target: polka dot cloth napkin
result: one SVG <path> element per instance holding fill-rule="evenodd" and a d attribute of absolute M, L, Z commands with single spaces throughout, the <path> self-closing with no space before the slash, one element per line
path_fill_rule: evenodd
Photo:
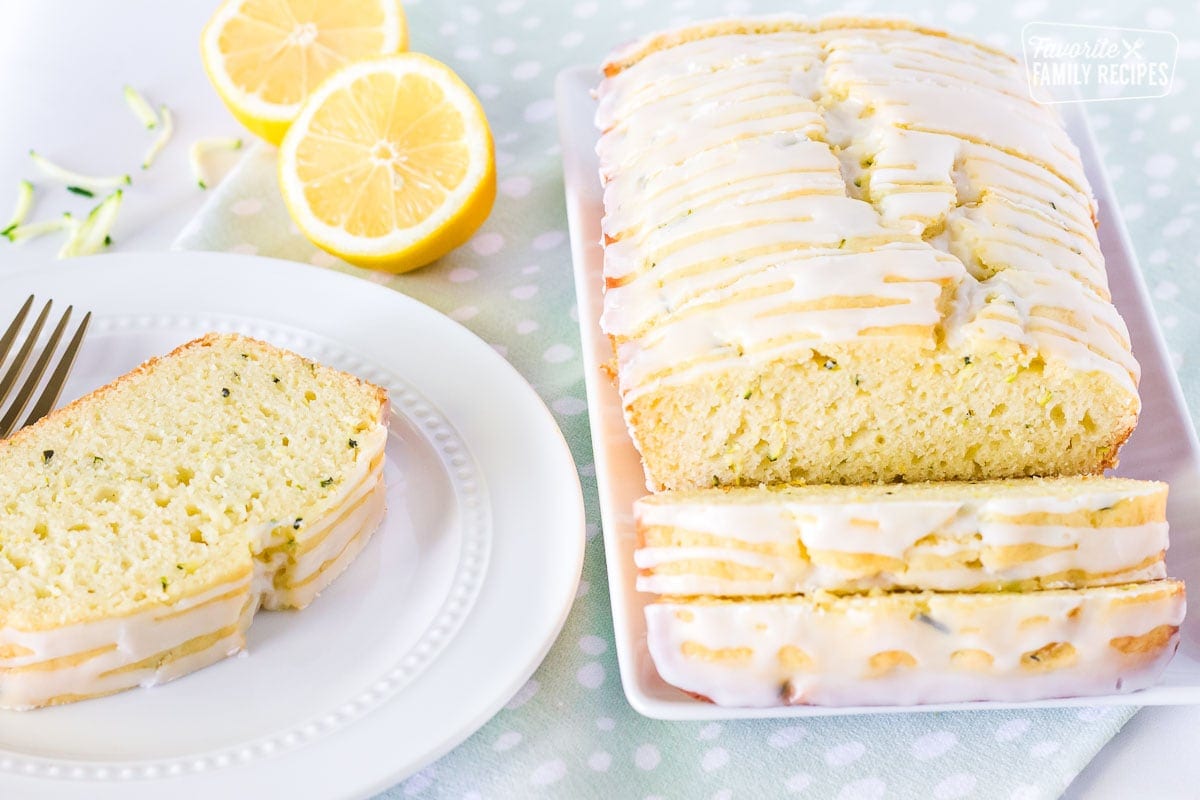
<path fill-rule="evenodd" d="M 756 11 L 900 13 L 972 34 L 1011 51 L 1019 49 L 1020 27 L 1032 19 L 1171 29 L 1181 37 L 1181 53 L 1173 95 L 1163 99 L 1091 104 L 1088 109 L 1188 396 L 1200 389 L 1199 306 L 1187 303 L 1179 287 L 1196 285 L 1197 177 L 1200 173 L 1194 94 L 1200 48 L 1195 4 L 1091 3 L 1063 18 L 1064 6 L 1036 0 L 999 3 L 968 0 L 945 4 L 914 0 L 899 8 L 871 2 L 757 4 L 666 0 L 440 2 L 407 0 L 413 47 L 450 63 L 481 97 L 495 133 L 500 191 L 492 217 L 469 244 L 428 268 L 403 276 L 376 275 L 346 265 L 310 246 L 290 223 L 276 188 L 273 150 L 262 145 L 250 151 L 176 243 L 181 248 L 256 253 L 311 263 L 361 276 L 417 298 L 470 327 L 517 367 L 552 408 L 574 452 L 588 505 L 588 552 L 577 600 L 560 638 L 537 673 L 493 720 L 451 753 L 381 796 L 385 798 L 842 798 L 1054 798 L 1133 713 L 1125 709 L 1088 708 L 711 723 L 665 723 L 642 718 L 625 702 L 617 674 L 592 464 L 552 95 L 554 74 L 566 66 L 598 63 L 609 48 L 638 34 L 691 19 Z"/>

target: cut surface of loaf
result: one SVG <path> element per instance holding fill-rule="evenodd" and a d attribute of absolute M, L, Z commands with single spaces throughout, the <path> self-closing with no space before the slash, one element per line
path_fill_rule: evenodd
<path fill-rule="evenodd" d="M 652 490 L 778 482 L 845 483 L 995 478 L 1099 472 L 1115 464 L 1118 449 L 1137 423 L 1139 374 L 1125 325 L 1112 304 L 1094 222 L 1094 204 L 1080 158 L 1051 107 L 1031 101 L 1019 62 L 983 44 L 894 20 L 768 18 L 703 23 L 646 38 L 612 54 L 598 92 L 599 159 L 604 191 L 604 330 L 612 340 L 624 413 Z"/>
<path fill-rule="evenodd" d="M 664 681 L 720 706 L 761 707 L 795 704 L 849 706 L 978 701 L 1017 701 L 1130 692 L 1153 685 L 1174 653 L 1185 608 L 1184 584 L 1168 580 L 1129 585 L 1020 593 L 901 593 L 846 597 L 823 596 L 736 600 L 698 599 L 666 600 L 646 606 L 648 648 Z"/>
<path fill-rule="evenodd" d="M 712 489 L 660 493 L 637 501 L 634 511 L 640 546 L 635 554 L 639 590 L 670 595 L 738 596 L 879 590 L 1026 591 L 1136 582 L 1166 577 L 1163 559 L 1168 546 L 1167 484 L 1114 478 L 1081 477 L 1044 479 L 1013 479 L 982 482 Z"/>
<path fill-rule="evenodd" d="M 25 708 L 67 702 L 175 678 L 240 650 L 256 608 L 304 607 L 349 564 L 381 521 L 384 511 L 383 459 L 387 436 L 387 399 L 385 390 L 260 341 L 232 334 L 210 334 L 148 363 L 0 443 L 0 708 Z"/>

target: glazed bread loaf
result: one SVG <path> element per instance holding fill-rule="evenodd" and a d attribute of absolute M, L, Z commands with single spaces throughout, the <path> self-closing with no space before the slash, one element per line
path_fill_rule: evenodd
<path fill-rule="evenodd" d="M 349 564 L 381 521 L 384 510 L 383 466 L 387 401 L 384 390 L 265 343 L 235 335 L 212 334 L 178 348 L 0 442 L 0 708 L 25 708 L 67 702 L 168 680 L 239 651 L 256 608 L 304 607 Z"/>
<path fill-rule="evenodd" d="M 611 55 L 598 94 L 599 159 L 604 191 L 604 329 L 613 341 L 617 378 L 626 418 L 652 490 L 772 482 L 845 483 L 969 479 L 1096 473 L 1113 465 L 1138 416 L 1138 372 L 1125 326 L 1111 303 L 1094 223 L 1094 204 L 1079 156 L 1052 109 L 1031 101 L 1019 62 L 977 42 L 895 20 L 773 18 L 700 24 L 643 39 Z"/>
<path fill-rule="evenodd" d="M 837 705 L 897 705 L 985 700 L 1011 701 L 1130 692 L 1153 684 L 1174 653 L 1184 612 L 1184 586 L 1174 580 L 1139 584 L 1026 593 L 906 594 L 842 597 L 827 595 L 732 601 L 712 599 L 667 599 L 647 606 L 648 647 L 662 678 L 690 693 L 720 705 L 758 707 L 786 704 Z"/>
<path fill-rule="evenodd" d="M 984 482 L 714 489 L 659 493 L 637 501 L 634 511 L 640 546 L 635 555 L 639 590 L 670 595 L 748 596 L 879 590 L 1027 591 L 1137 582 L 1166 577 L 1163 559 L 1168 545 L 1167 484 L 1122 479 L 1083 477 L 1044 479 L 1013 479 Z"/>

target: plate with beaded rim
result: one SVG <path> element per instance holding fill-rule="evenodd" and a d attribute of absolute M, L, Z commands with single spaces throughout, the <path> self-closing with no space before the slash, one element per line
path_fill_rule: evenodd
<path fill-rule="evenodd" d="M 161 798 L 165 792 L 181 796 L 284 795 L 293 798 L 372 795 L 406 777 L 465 739 L 508 701 L 538 666 L 564 623 L 580 578 L 584 546 L 582 495 L 572 457 L 550 412 L 523 378 L 485 343 L 456 323 L 402 294 L 341 274 L 295 263 L 216 253 L 106 255 L 68 263 L 48 262 L 0 280 L 0 319 L 11 319 L 28 294 L 94 311 L 93 322 L 64 393 L 63 404 L 208 331 L 232 331 L 260 338 L 388 388 L 392 404 L 386 466 L 388 513 L 383 523 L 350 568 L 303 611 L 261 612 L 251 627 L 245 653 L 158 687 L 31 712 L 0 711 L 0 797 Z M 486 385 L 488 404 L 475 401 Z"/>

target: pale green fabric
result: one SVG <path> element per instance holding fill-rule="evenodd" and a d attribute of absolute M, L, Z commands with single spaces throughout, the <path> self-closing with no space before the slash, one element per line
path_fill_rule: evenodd
<path fill-rule="evenodd" d="M 290 223 L 275 187 L 274 151 L 262 145 L 250 151 L 176 243 L 180 248 L 248 252 L 309 262 L 361 276 L 413 296 L 466 324 L 514 364 L 554 410 L 579 465 L 588 513 L 588 551 L 577 602 L 557 643 L 533 678 L 495 719 L 444 758 L 381 796 L 390 798 L 775 798 L 1054 798 L 1132 714 L 1131 710 L 1095 708 L 706 723 L 664 723 L 641 718 L 625 701 L 617 674 L 588 428 L 552 96 L 553 78 L 565 66 L 597 63 L 609 48 L 642 32 L 690 19 L 749 11 L 896 12 L 977 35 L 1011 50 L 1018 46 L 1021 25 L 1032 18 L 1173 29 L 1183 41 L 1174 94 L 1168 98 L 1087 106 L 1187 394 L 1200 389 L 1198 308 L 1185 304 L 1180 287 L 1195 287 L 1199 118 L 1182 89 L 1199 83 L 1196 11 L 1184 3 L 1145 9 L 1131 3 L 1092 3 L 1072 17 L 1040 0 L 1000 3 L 966 0 L 946 5 L 918 0 L 900 9 L 869 2 L 692 3 L 687 0 L 605 0 L 560 4 L 544 0 L 501 0 L 497 3 L 407 2 L 413 46 L 451 64 L 480 95 L 494 130 L 501 190 L 492 216 L 471 244 L 415 274 L 393 277 L 350 268 L 310 246 Z"/>

